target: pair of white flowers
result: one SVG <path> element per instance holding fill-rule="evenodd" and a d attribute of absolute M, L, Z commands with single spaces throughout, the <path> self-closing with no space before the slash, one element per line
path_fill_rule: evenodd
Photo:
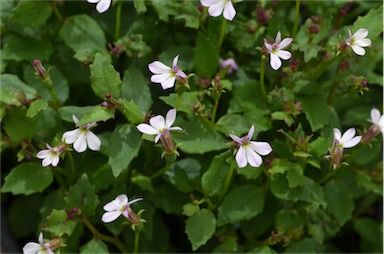
<path fill-rule="evenodd" d="M 62 136 L 62 141 L 68 144 L 73 144 L 74 150 L 80 153 L 84 152 L 88 147 L 94 151 L 100 151 L 101 142 L 99 138 L 90 130 L 96 123 L 90 123 L 70 131 L 65 132 Z M 43 159 L 42 164 L 44 167 L 50 165 L 54 166 L 54 167 L 58 165 L 60 156 L 65 150 L 66 148 L 62 143 L 56 147 L 52 147 L 48 144 L 46 144 L 47 149 L 38 152 L 36 156 L 40 159 Z M 74 122 L 77 123 L 79 122 L 75 115 L 72 116 Z"/>

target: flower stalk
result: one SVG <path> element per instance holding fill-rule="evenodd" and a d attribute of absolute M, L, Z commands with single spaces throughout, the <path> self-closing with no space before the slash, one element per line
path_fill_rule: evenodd
<path fill-rule="evenodd" d="M 300 0 L 296 0 L 295 13 L 295 17 L 293 29 L 292 35 L 293 39 L 295 37 L 297 32 L 299 19 L 300 9 Z"/>
<path fill-rule="evenodd" d="M 115 32 L 115 41 L 117 41 L 118 40 L 120 36 L 121 24 L 121 14 L 123 1 L 119 1 L 117 2 L 116 15 Z"/>
<path fill-rule="evenodd" d="M 260 89 L 262 94 L 265 99 L 267 99 L 267 96 L 265 86 L 265 71 L 266 63 L 266 59 L 265 55 L 262 55 L 262 57 L 260 67 Z"/>
<path fill-rule="evenodd" d="M 230 169 L 229 170 L 225 180 L 223 189 L 221 193 L 219 201 L 220 200 L 222 200 L 224 196 L 227 192 L 229 188 L 229 186 L 231 182 L 232 176 L 234 172 L 235 164 L 235 160 L 233 159 L 231 159 Z"/>

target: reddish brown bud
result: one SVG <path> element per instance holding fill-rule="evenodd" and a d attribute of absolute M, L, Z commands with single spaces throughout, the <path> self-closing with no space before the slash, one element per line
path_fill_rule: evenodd
<path fill-rule="evenodd" d="M 49 74 L 48 73 L 44 67 L 42 65 L 41 61 L 37 59 L 38 60 L 34 60 L 33 65 L 34 68 L 36 72 L 36 75 L 44 82 L 49 80 L 50 78 Z"/>

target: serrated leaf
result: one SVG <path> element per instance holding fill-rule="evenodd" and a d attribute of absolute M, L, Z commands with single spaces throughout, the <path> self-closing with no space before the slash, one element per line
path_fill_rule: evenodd
<path fill-rule="evenodd" d="M 211 238 L 215 232 L 216 226 L 216 219 L 212 212 L 206 209 L 202 209 L 195 213 L 194 215 L 187 219 L 186 224 L 186 228 L 185 230 L 192 245 L 192 250 L 195 251 L 201 246 L 205 244 Z"/>
<path fill-rule="evenodd" d="M 54 235 L 61 236 L 64 234 L 71 235 L 77 223 L 73 221 L 69 221 L 67 218 L 67 212 L 63 210 L 56 210 L 54 209 L 51 214 L 47 217 L 47 221 L 44 227 L 44 230 L 48 231 L 54 234 Z"/>
<path fill-rule="evenodd" d="M 199 101 L 198 97 L 200 93 L 198 92 L 184 92 L 180 100 L 181 101 L 179 107 L 178 106 L 178 111 L 180 111 L 188 113 L 193 113 L 194 105 Z M 171 93 L 170 95 L 166 96 L 160 96 L 159 98 L 165 102 L 167 104 L 175 108 L 178 98 L 179 95 L 176 93 Z"/>
<path fill-rule="evenodd" d="M 378 20 L 382 20 L 383 18 L 383 6 L 382 4 L 379 8 L 375 9 L 371 9 L 365 16 L 361 17 L 361 16 L 357 18 L 353 25 L 353 33 L 357 31 L 358 29 L 363 28 L 368 29 L 369 33 L 368 37 L 369 39 L 373 40 L 382 33 L 383 29 L 383 27 L 382 23 L 376 21 Z"/>
<path fill-rule="evenodd" d="M 32 118 L 36 116 L 40 111 L 43 111 L 47 109 L 48 107 L 48 102 L 46 100 L 41 99 L 33 101 L 29 107 L 27 112 L 26 115 L 28 118 Z"/>
<path fill-rule="evenodd" d="M 210 39 L 203 34 L 199 32 L 197 39 L 196 46 L 194 50 L 194 65 L 196 70 L 196 74 L 203 77 L 210 78 L 214 75 L 218 68 L 219 61 L 219 57 L 217 47 Z"/>
<path fill-rule="evenodd" d="M 121 112 L 131 123 L 136 125 L 142 123 L 144 120 L 145 115 L 143 114 L 141 109 L 139 107 L 133 100 L 128 101 L 124 99 L 119 99 L 119 104 L 120 102 L 119 109 Z"/>
<path fill-rule="evenodd" d="M 79 121 L 76 125 L 76 126 L 80 126 L 84 125 L 88 123 L 104 121 L 104 122 L 112 118 L 114 118 L 115 114 L 115 110 L 113 109 L 101 106 L 97 105 L 99 106 L 93 106 L 91 110 L 86 113 L 80 118 L 79 117 Z"/>
<path fill-rule="evenodd" d="M 141 136 L 136 127 L 132 126 L 128 124 L 125 124 L 115 129 L 113 133 L 110 138 L 109 145 L 109 157 L 108 164 L 112 167 L 113 175 L 116 177 L 118 177 L 122 171 L 128 167 L 130 163 L 138 154 L 140 148 L 141 142 Z"/>
<path fill-rule="evenodd" d="M 236 187 L 230 192 L 226 195 L 222 203 L 218 209 L 218 227 L 229 223 L 233 223 L 245 220 L 248 220 L 254 217 L 258 214 L 261 213 L 264 207 L 264 194 L 262 189 L 256 186 L 252 185 L 245 185 Z"/>
<path fill-rule="evenodd" d="M 72 115 L 74 115 L 79 119 L 80 119 L 85 115 L 92 111 L 94 107 L 92 106 L 79 107 L 77 106 L 66 106 L 59 108 L 59 112 L 62 120 L 70 122 L 74 122 L 73 121 Z"/>
<path fill-rule="evenodd" d="M 8 113 L 6 117 L 4 118 L 3 123 L 3 127 L 6 133 L 11 139 L 11 143 L 17 144 L 26 139 L 30 139 L 34 136 L 36 125 L 36 119 L 32 119 L 27 117 L 26 116 L 27 109 L 17 108 L 10 108 Z M 29 128 L 25 128 L 26 125 Z"/>
<path fill-rule="evenodd" d="M 222 189 L 224 185 L 225 180 L 229 170 L 229 166 L 226 160 L 231 155 L 231 151 L 227 151 L 219 155 L 215 156 L 207 171 L 202 175 L 201 182 L 202 188 L 205 194 L 212 196 L 219 194 Z"/>
<path fill-rule="evenodd" d="M 143 0 L 134 0 L 134 7 L 137 13 L 145 13 L 147 9 L 146 4 L 145 6 L 145 1 Z"/>
<path fill-rule="evenodd" d="M 329 121 L 331 114 L 330 110 L 326 104 L 326 100 L 323 94 L 314 94 L 310 95 L 302 96 L 297 96 L 297 101 L 300 101 L 304 112 L 306 115 L 311 127 L 312 131 L 314 132 L 320 129 L 330 122 Z M 316 100 L 312 99 L 316 96 Z"/>
<path fill-rule="evenodd" d="M 65 199 L 67 206 L 71 208 L 76 208 L 80 209 L 83 214 L 87 215 L 93 215 L 97 206 L 99 202 L 98 196 L 96 195 L 94 186 L 90 182 L 87 175 L 83 174 L 76 184 L 69 189 L 68 195 Z"/>
<path fill-rule="evenodd" d="M 11 74 L 4 74 L 0 75 L 0 81 L 2 90 L 5 88 L 7 88 L 14 91 L 15 92 L 22 91 L 27 99 L 30 100 L 34 99 L 37 95 L 37 91 L 33 88 L 29 86 L 22 81 L 20 79 L 18 76 Z"/>
<path fill-rule="evenodd" d="M 183 206 L 183 215 L 185 215 L 189 217 L 193 215 L 199 211 L 200 209 L 200 208 L 197 204 L 193 204 L 189 203 Z"/>
<path fill-rule="evenodd" d="M 120 76 L 118 72 L 114 68 L 109 59 L 99 53 L 97 53 L 94 60 L 93 64 L 90 65 L 91 79 L 91 84 L 92 88 L 96 95 L 102 99 L 105 99 L 106 94 L 109 94 L 116 99 L 120 97 L 121 81 Z"/>
<path fill-rule="evenodd" d="M 325 200 L 327 204 L 327 211 L 335 217 L 341 226 L 349 219 L 351 218 L 354 207 L 354 203 L 351 195 L 347 186 L 343 182 L 339 181 L 338 182 L 334 181 L 329 181 L 324 188 L 324 194 Z"/>
<path fill-rule="evenodd" d="M 53 179 L 52 172 L 50 168 L 41 167 L 43 166 L 40 163 L 34 162 L 29 162 L 27 163 L 22 163 L 12 169 L 10 173 L 5 177 L 5 182 L 1 190 L 2 193 L 11 192 L 15 195 L 20 194 L 28 195 L 41 192 L 45 189 L 52 183 Z"/>
<path fill-rule="evenodd" d="M 250 127 L 252 123 L 249 119 L 239 114 L 226 114 L 218 120 L 216 124 L 216 128 L 222 133 L 227 136 L 229 133 L 235 134 L 248 132 Z"/>
<path fill-rule="evenodd" d="M 86 253 L 90 253 L 94 254 L 98 253 L 102 254 L 103 253 L 109 253 L 108 248 L 108 247 L 102 240 L 93 238 L 93 239 L 88 242 L 80 248 L 80 253 L 84 254 Z"/>
<path fill-rule="evenodd" d="M 51 6 L 49 2 L 41 1 L 21 1 L 16 7 L 13 12 L 12 16 L 10 18 L 11 21 L 19 23 L 22 26 L 31 26 L 29 27 L 38 26 L 44 24 L 50 16 L 52 11 Z"/>

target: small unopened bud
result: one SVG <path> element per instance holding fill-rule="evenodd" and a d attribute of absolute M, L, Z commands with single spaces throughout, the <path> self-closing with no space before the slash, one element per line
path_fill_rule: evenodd
<path fill-rule="evenodd" d="M 311 34 L 315 34 L 319 33 L 320 29 L 320 26 L 318 24 L 314 23 L 312 23 L 308 28 L 309 33 Z"/>
<path fill-rule="evenodd" d="M 160 139 L 163 145 L 164 149 L 166 153 L 177 153 L 176 147 L 173 140 L 172 136 L 169 130 L 167 129 L 162 132 Z"/>
<path fill-rule="evenodd" d="M 363 134 L 361 142 L 366 143 L 373 139 L 373 138 L 381 132 L 381 130 L 379 126 L 375 124 L 374 124 Z"/>
<path fill-rule="evenodd" d="M 139 216 L 135 213 L 133 211 L 129 206 L 127 209 L 128 213 L 128 217 L 127 219 L 131 224 L 135 225 L 140 224 L 140 220 Z"/>
<path fill-rule="evenodd" d="M 197 5 L 197 9 L 201 12 L 204 10 L 204 6 L 200 3 Z"/>
<path fill-rule="evenodd" d="M 332 163 L 333 169 L 335 169 L 341 165 L 343 156 L 343 147 L 339 146 L 337 140 L 334 144 L 334 145 L 330 151 L 331 165 Z"/>
<path fill-rule="evenodd" d="M 108 44 L 108 46 L 112 55 L 117 56 L 118 56 L 122 53 L 123 49 L 123 46 L 118 44 L 118 45 L 113 46 L 110 44 Z"/>
<path fill-rule="evenodd" d="M 343 71 L 349 68 L 350 66 L 349 62 L 346 60 L 342 60 L 344 61 L 341 61 L 338 67 L 339 71 Z"/>
<path fill-rule="evenodd" d="M 37 59 L 38 60 L 34 60 L 33 65 L 34 68 L 36 72 L 36 76 L 40 78 L 40 79 L 45 82 L 49 80 L 50 80 L 50 78 L 49 74 L 46 70 L 42 65 L 41 61 Z"/>
<path fill-rule="evenodd" d="M 182 85 L 184 85 L 188 84 L 188 78 L 184 78 L 177 75 L 175 77 L 177 82 Z"/>
<path fill-rule="evenodd" d="M 299 63 L 299 61 L 293 58 L 292 59 L 291 61 L 290 59 L 289 66 L 292 72 L 293 71 L 297 71 Z"/>
<path fill-rule="evenodd" d="M 53 250 L 58 249 L 61 245 L 61 240 L 59 238 L 55 238 L 49 241 L 50 242 L 45 243 L 45 246 L 49 249 L 53 251 Z"/>
<path fill-rule="evenodd" d="M 269 18 L 265 9 L 264 10 L 261 6 L 257 6 L 256 9 L 256 18 L 259 24 L 264 25 L 268 24 L 269 20 Z"/>

